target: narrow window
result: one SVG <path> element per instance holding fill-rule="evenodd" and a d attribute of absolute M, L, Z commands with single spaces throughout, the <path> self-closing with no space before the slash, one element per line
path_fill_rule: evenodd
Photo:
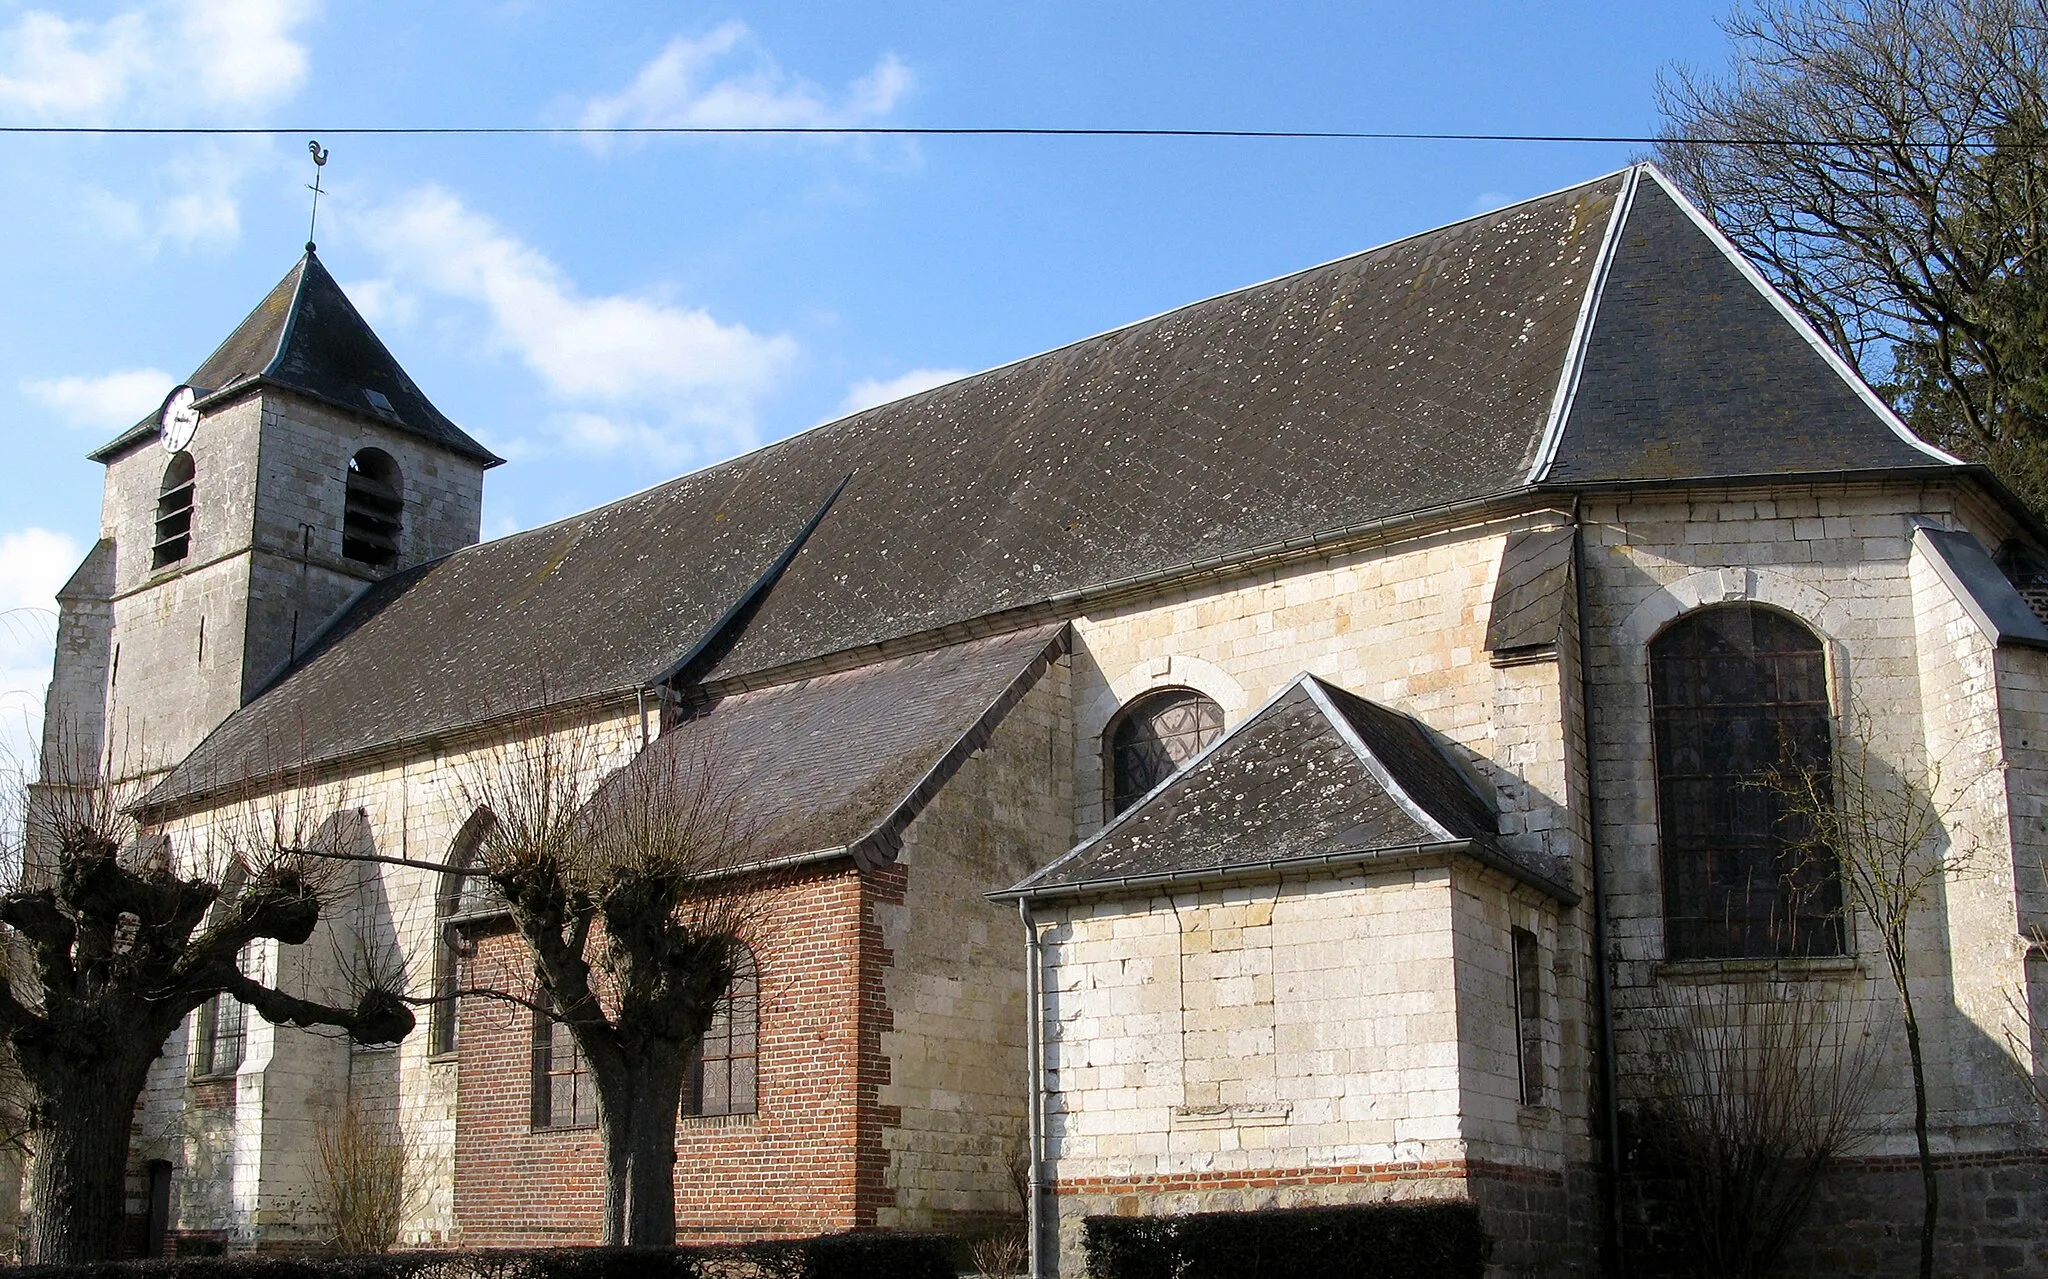
<path fill-rule="evenodd" d="M 491 896 L 488 882 L 474 872 L 478 850 L 497 822 L 488 810 L 479 810 L 464 824 L 449 855 L 436 903 L 437 937 L 434 951 L 433 998 L 429 1014 L 429 1054 L 442 1055 L 456 1052 L 459 1045 L 459 999 L 461 963 L 469 952 L 458 920 L 484 906 Z"/>
<path fill-rule="evenodd" d="M 1667 628 L 1649 645 L 1667 952 L 1674 959 L 1834 955 L 1843 949 L 1842 892 L 1836 858 L 1813 852 L 1808 832 L 1771 779 L 1789 769 L 1812 773 L 1824 787 L 1831 768 L 1831 724 L 1823 647 L 1817 636 L 1789 617 L 1754 605 L 1738 604 L 1701 609 Z"/>
<path fill-rule="evenodd" d="M 572 1032 L 545 1011 L 536 1011 L 534 1019 L 531 1120 L 533 1130 L 594 1127 L 597 1117 L 595 1083 Z"/>
<path fill-rule="evenodd" d="M 351 459 L 348 470 L 343 531 L 343 553 L 346 558 L 374 566 L 388 566 L 398 559 L 403 505 L 403 480 L 396 462 L 382 450 L 371 448 L 362 450 Z"/>
<path fill-rule="evenodd" d="M 1146 694 L 1124 709 L 1112 723 L 1107 735 L 1110 814 L 1121 813 L 1223 734 L 1223 714 L 1215 701 L 1189 689 L 1169 689 Z"/>
<path fill-rule="evenodd" d="M 741 944 L 735 957 L 733 978 L 717 1005 L 709 1026 L 693 1053 L 686 1069 L 681 1114 L 691 1117 L 750 1114 L 755 1113 L 758 1051 L 758 974 L 753 951 Z"/>
<path fill-rule="evenodd" d="M 246 1046 L 246 1007 L 231 994 L 222 992 L 201 1006 L 196 1017 L 191 1075 L 196 1079 L 233 1074 L 244 1060 Z M 238 965 L 245 974 L 252 961 L 254 942 L 238 955 Z"/>
<path fill-rule="evenodd" d="M 189 554 L 193 516 L 196 470 L 192 456 L 186 452 L 179 452 L 172 457 L 163 475 L 157 506 L 151 568 L 161 568 L 185 559 Z"/>
<path fill-rule="evenodd" d="M 1513 1001 L 1521 1104 L 1531 1106 L 1541 1104 L 1543 1096 L 1543 1030 L 1538 962 L 1539 956 L 1537 940 L 1532 931 L 1516 928 L 1511 930 L 1512 952 L 1511 996 Z"/>

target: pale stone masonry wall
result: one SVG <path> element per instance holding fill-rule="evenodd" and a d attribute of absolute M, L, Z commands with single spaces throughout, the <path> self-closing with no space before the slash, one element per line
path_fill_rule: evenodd
<path fill-rule="evenodd" d="M 1103 821 L 1103 731 L 1119 707 L 1152 687 L 1191 686 L 1216 700 L 1234 726 L 1304 670 L 1418 718 L 1443 735 L 1494 785 L 1502 811 L 1502 838 L 1520 851 L 1559 858 L 1582 891 L 1590 884 L 1581 804 L 1586 753 L 1578 738 L 1577 639 L 1568 627 L 1560 650 L 1496 666 L 1485 649 L 1485 630 L 1504 540 L 1513 530 L 1557 524 L 1560 513 L 1538 512 L 1509 521 L 1363 550 L 1093 614 L 1077 626 L 1074 812 L 1083 835 Z M 1399 1180 L 1406 1192 L 1481 1197 L 1504 1239 L 1503 1264 L 1573 1265 L 1589 1251 L 1597 1226 L 1589 1195 L 1591 1086 L 1597 1061 L 1591 1006 L 1591 902 L 1571 908 L 1503 895 L 1498 908 L 1542 937 L 1552 1111 L 1500 1106 L 1501 1066 L 1475 1067 L 1472 1124 L 1485 1153 L 1463 1150 L 1453 1158 L 1541 1169 L 1535 1192 L 1518 1183 L 1501 1192 L 1417 1166 Z M 1185 1053 L 1233 1076 L 1208 1081 L 1250 1097 L 1262 1065 L 1243 1028 L 1228 1029 L 1242 1010 L 1218 1008 L 1216 1029 Z M 1467 933 L 1465 984 L 1484 982 L 1490 1011 L 1506 993 L 1478 974 L 1508 962 L 1508 932 L 1494 920 Z M 1071 1172 L 1063 1161 L 1057 1176 L 1095 1178 L 1101 1191 L 1062 1197 L 1063 1240 L 1072 1266 L 1080 1214 L 1139 1206 L 1100 1180 L 1112 1174 Z M 1307 1161 L 1317 1139 L 1276 1125 L 1257 1134 L 1259 1158 L 1279 1166 Z M 1327 1170 L 1361 1182 L 1344 1189 L 1269 1189 L 1263 1194 L 1330 1200 L 1372 1193 L 1361 1164 L 1347 1156 Z M 1443 1052 L 1452 1140 L 1462 1140 L 1457 1039 L 1448 1023 Z M 1431 1100 L 1389 1091 L 1382 1106 L 1417 1105 L 1410 1126 L 1430 1115 Z M 1228 959 L 1256 986 L 1259 951 Z M 1475 1005 L 1471 1025 L 1495 1036 L 1503 1027 Z M 1145 1200 L 1146 1212 L 1196 1202 L 1184 1195 Z M 1231 1188 L 1203 1201 L 1212 1205 L 1243 1201 L 1243 1191 Z M 1085 1105 L 1123 1105 L 1125 1094 L 1095 1094 Z M 1576 1210 L 1564 1211 L 1567 1180 Z"/>
<path fill-rule="evenodd" d="M 189 1085 L 191 1020 L 158 1062 L 138 1116 L 140 1132 L 167 1134 L 160 1148 L 177 1165 L 173 1215 L 178 1230 L 226 1238 L 238 1246 L 277 1247 L 318 1240 L 325 1228 L 315 1204 L 316 1124 L 354 1099 L 372 1114 L 395 1115 L 419 1176 L 401 1242 L 428 1246 L 458 1241 L 452 1194 L 456 1080 L 454 1059 L 429 1057 L 426 1009 L 419 1009 L 419 1029 L 395 1048 L 364 1052 L 329 1034 L 269 1026 L 251 1012 L 246 1059 L 227 1085 Z M 350 964 L 400 963 L 416 995 L 428 994 L 439 937 L 434 903 L 441 875 L 415 866 L 341 865 L 321 929 L 302 947 L 265 946 L 266 970 L 288 993 L 346 1003 Z M 355 828 L 356 851 L 436 864 L 445 862 L 473 809 L 464 794 L 506 748 L 482 745 L 451 752 L 429 750 L 297 795 L 289 808 L 314 823 L 362 816 Z M 639 718 L 625 713 L 562 732 L 583 734 L 592 779 L 618 768 L 638 746 Z M 237 806 L 182 816 L 168 828 L 175 854 L 190 857 L 249 816 Z"/>
<path fill-rule="evenodd" d="M 1048 1153 L 1057 1184 L 1061 1275 L 1079 1275 L 1081 1220 L 1090 1214 L 1241 1209 L 1260 1205 L 1464 1196 L 1452 873 L 1442 866 L 1408 871 L 1342 874 L 1046 909 L 1043 915 Z"/>
<path fill-rule="evenodd" d="M 1013 907 L 991 904 L 984 894 L 1015 882 L 1068 849 L 1072 840 L 1070 660 L 1054 664 L 909 828 L 897 863 L 907 875 L 903 902 L 877 906 L 877 919 L 892 959 L 883 971 L 884 999 L 893 1025 L 880 1036 L 890 1075 L 877 1100 L 896 1111 L 897 1124 L 882 1129 L 893 1205 L 879 1210 L 878 1225 L 972 1233 L 1018 1226 L 1025 1208 L 1016 1181 L 1025 1143 L 1025 932 Z"/>
<path fill-rule="evenodd" d="M 247 688 L 273 677 L 365 583 L 477 542 L 480 528 L 483 472 L 479 463 L 440 450 L 408 434 L 282 391 L 263 395 L 262 441 L 254 510 L 248 638 L 242 675 Z M 399 556 L 390 568 L 375 568 L 343 557 L 342 531 L 349 460 L 361 449 L 381 448 L 398 464 L 404 493 Z"/>
<path fill-rule="evenodd" d="M 1897 1008 L 1869 920 L 1851 919 L 1851 956 L 1790 962 L 1666 960 L 1646 645 L 1681 613 L 1718 603 L 1750 600 L 1794 615 L 1824 640 L 1840 750 L 1866 736 L 1882 770 L 1925 779 L 1940 764 L 1939 796 L 1954 848 L 1968 853 L 1971 870 L 1943 882 L 1911 931 L 1913 993 L 1926 1032 L 1935 1150 L 1944 1167 L 1943 1273 L 2006 1273 L 2015 1257 L 2010 1207 L 2031 1201 L 2041 1179 L 2031 1116 L 2004 1043 L 2025 1001 L 2015 890 L 2015 853 L 2036 839 L 2011 829 L 2009 814 L 2033 811 L 2031 730 L 2012 727 L 2039 719 L 2038 655 L 1994 649 L 1913 544 L 1916 520 L 1969 529 L 1994 549 L 2008 530 L 2003 518 L 1941 486 L 1837 484 L 1589 500 L 1590 669 L 1595 699 L 1593 758 L 1600 788 L 1599 837 L 1610 880 L 1623 1110 L 1637 1106 L 1649 1085 L 1652 1009 L 1691 994 L 1722 1001 L 1774 999 L 1780 982 L 1795 982 L 1842 1016 L 1867 1020 L 1879 1046 L 1870 1108 L 1881 1128 L 1856 1165 L 1830 1183 L 1816 1227 L 1794 1243 L 1797 1272 L 1911 1273 L 1914 1233 L 1896 1223 L 1917 1218 L 1917 1181 L 1897 1164 L 1912 1153 L 1911 1093 Z"/>
<path fill-rule="evenodd" d="M 188 556 L 160 569 L 151 565 L 156 505 L 169 455 L 153 443 L 133 448 L 107 465 L 101 532 L 116 542 L 103 720 L 117 776 L 147 775 L 182 758 L 250 693 L 277 674 L 364 585 L 395 570 L 452 552 L 478 540 L 483 468 L 405 433 L 273 388 L 206 413 L 189 448 L 195 464 L 194 515 Z M 341 537 L 348 461 L 358 450 L 374 446 L 392 455 L 404 478 L 405 510 L 400 560 L 389 570 L 343 559 Z M 82 720 L 101 712 L 79 697 L 75 714 Z"/>

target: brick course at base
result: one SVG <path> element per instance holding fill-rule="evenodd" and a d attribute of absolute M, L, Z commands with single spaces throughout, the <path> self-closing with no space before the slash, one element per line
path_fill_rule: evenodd
<path fill-rule="evenodd" d="M 868 894 L 860 875 L 844 865 L 793 878 L 759 896 L 761 927 L 753 939 L 762 986 L 756 1115 L 683 1120 L 678 1137 L 676 1178 L 680 1240 L 689 1241 L 823 1233 L 872 1223 L 875 1191 L 862 1185 L 861 1138 L 874 1143 L 881 1114 L 864 1118 L 857 1097 L 873 1097 L 873 1048 L 850 1011 L 872 1000 L 869 973 L 884 957 L 863 955 Z M 460 1245 L 471 1247 L 594 1242 L 600 1235 L 604 1184 L 600 1140 L 596 1130 L 533 1130 L 530 1125 L 531 1014 L 500 1001 L 471 996 L 462 1009 L 455 1190 Z M 503 931 L 480 939 L 473 969 L 479 975 L 520 973 L 527 962 L 519 938 Z"/>

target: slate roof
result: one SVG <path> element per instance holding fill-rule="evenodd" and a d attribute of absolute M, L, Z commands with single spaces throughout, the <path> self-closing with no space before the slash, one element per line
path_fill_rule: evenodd
<path fill-rule="evenodd" d="M 1300 869 L 1336 859 L 1354 863 L 1455 846 L 1557 894 L 1570 892 L 1562 867 L 1508 853 L 1496 839 L 1498 820 L 1491 796 L 1419 722 L 1305 674 L 1098 833 L 998 897 L 1054 897 L 1196 876 Z"/>
<path fill-rule="evenodd" d="M 853 476 L 828 516 L 698 678 L 757 681 L 799 662 L 964 626 L 1000 629 L 1003 616 L 1069 615 L 1088 591 L 1297 546 L 1464 503 L 1525 498 L 1543 487 L 1651 475 L 1665 479 L 1939 465 L 1937 457 L 1907 447 L 1770 304 L 1740 298 L 1748 283 L 1715 241 L 1634 169 L 1189 306 L 839 420 L 557 524 L 465 550 L 375 587 L 280 681 L 236 714 L 153 794 L 152 803 L 192 796 L 235 773 L 255 742 L 290 742 L 302 762 L 323 762 L 399 741 L 426 739 L 536 703 L 631 692 L 692 654 L 846 476 Z M 1828 407 L 1799 430 L 1751 429 L 1747 405 L 1777 425 L 1806 395 Z M 1604 267 L 1616 290 L 1580 329 Z M 1716 360 L 1709 373 L 1686 372 L 1689 348 Z M 1615 213 L 1628 190 L 1637 197 L 1617 237 Z M 1674 390 L 1635 387 L 1643 376 L 1670 377 Z"/>
<path fill-rule="evenodd" d="M 1583 353 L 1583 367 L 1553 465 L 1542 478 L 1556 484 L 1926 467 L 1949 459 L 1891 426 L 1872 396 L 1847 380 L 1774 298 L 1759 288 L 1652 171 L 1639 170 Z"/>
<path fill-rule="evenodd" d="M 763 860 L 845 849 L 866 869 L 893 861 L 903 830 L 1069 644 L 1069 629 L 1061 622 L 780 686 L 737 694 L 698 709 L 690 719 L 674 724 L 606 786 L 620 786 L 636 774 L 658 785 L 686 776 L 710 758 L 738 792 L 740 825 L 756 833 L 753 851 Z"/>
<path fill-rule="evenodd" d="M 186 380 L 204 401 L 229 390 L 238 393 L 266 384 L 286 387 L 356 415 L 390 426 L 492 467 L 502 461 L 449 420 L 420 391 L 354 307 L 309 244 L 306 253 L 217 349 Z M 90 455 L 103 463 L 159 434 L 154 413 Z M 382 396 L 388 408 L 369 398 L 371 390 Z"/>
<path fill-rule="evenodd" d="M 1574 532 L 1569 526 L 1516 532 L 1507 539 L 1496 575 L 1485 641 L 1486 650 L 1498 656 L 1551 648 L 1560 641 L 1575 601 L 1571 598 Z"/>

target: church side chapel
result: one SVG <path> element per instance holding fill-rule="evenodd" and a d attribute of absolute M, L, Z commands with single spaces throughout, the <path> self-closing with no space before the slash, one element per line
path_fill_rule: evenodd
<path fill-rule="evenodd" d="M 1920 1201 L 1911 1078 L 1876 924 L 1856 907 L 1849 850 L 1819 844 L 1773 779 L 1855 756 L 1925 783 L 1951 867 L 1913 922 L 1912 970 L 1943 1203 L 1941 1274 L 1977 1276 L 2048 1266 L 2048 1157 L 2035 1095 L 2048 1005 L 2033 937 L 2048 920 L 2048 628 L 2020 592 L 2045 532 L 1990 475 L 1919 442 L 1654 168 L 1640 166 L 1118 329 L 850 416 L 555 524 L 478 545 L 484 474 L 502 461 L 437 410 L 363 321 L 312 248 L 155 416 L 106 444 L 102 537 L 64 590 L 45 761 L 100 761 L 143 833 L 190 857 L 251 802 L 286 804 L 362 857 L 310 943 L 251 945 L 243 969 L 282 990 L 330 998 L 364 955 L 402 973 L 422 1012 L 409 1038 L 371 1046 L 266 1022 L 226 995 L 193 1015 L 156 1062 L 134 1125 L 130 1208 L 139 1247 L 286 1250 L 330 1237 L 316 1194 L 322 1128 L 344 1109 L 398 1137 L 412 1170 L 401 1242 L 423 1247 L 583 1244 L 599 1237 L 605 1193 L 591 1065 L 544 1010 L 487 994 L 532 966 L 476 858 L 500 817 L 477 799 L 477 770 L 569 735 L 590 748 L 590 782 L 711 758 L 733 783 L 750 836 L 746 946 L 686 1073 L 674 1149 L 681 1241 L 878 1228 L 1029 1234 L 1038 1274 L 1082 1275 L 1083 1219 L 1413 1199 L 1475 1204 L 1498 1276 L 1598 1274 L 1611 1237 L 1635 1252 L 1669 1245 L 1646 1154 L 1685 1026 L 1793 1006 L 1860 1043 L 1869 1133 L 1830 1177 L 1790 1255 L 1802 1273 L 1911 1274 Z"/>

